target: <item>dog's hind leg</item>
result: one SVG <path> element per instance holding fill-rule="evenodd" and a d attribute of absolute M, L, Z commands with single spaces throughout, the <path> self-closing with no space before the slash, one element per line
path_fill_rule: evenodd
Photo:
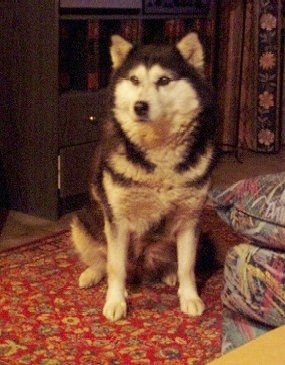
<path fill-rule="evenodd" d="M 128 247 L 130 235 L 128 224 L 121 222 L 117 225 L 106 222 L 105 227 L 105 231 L 107 239 L 107 265 L 108 285 L 108 289 L 106 297 L 106 302 L 103 309 L 103 313 L 106 318 L 112 321 L 116 321 L 122 318 L 126 317 L 127 312 L 126 295 L 125 283 L 126 281 L 126 270 Z"/>
<path fill-rule="evenodd" d="M 106 272 L 106 262 L 102 264 L 101 263 L 97 263 L 89 267 L 84 271 L 81 274 L 79 278 L 79 287 L 83 289 L 85 288 L 89 288 L 96 285 L 105 276 Z"/>
<path fill-rule="evenodd" d="M 162 277 L 162 282 L 170 286 L 175 286 L 177 282 L 177 273 L 175 272 L 171 272 L 166 274 Z"/>
<path fill-rule="evenodd" d="M 105 242 L 96 240 L 86 229 L 83 223 L 75 216 L 71 224 L 71 238 L 73 242 L 75 248 L 79 254 L 82 260 L 85 264 L 89 266 L 85 271 L 83 271 L 79 278 L 79 288 L 88 288 L 93 286 L 97 284 L 106 274 L 106 264 L 107 248 Z"/>
<path fill-rule="evenodd" d="M 197 291 L 195 273 L 196 254 L 199 234 L 198 235 L 197 222 L 192 221 L 188 227 L 184 227 L 178 232 L 177 241 L 178 269 L 179 288 L 178 293 L 180 300 L 180 307 L 182 311 L 192 316 L 197 316 L 202 314 L 205 308 L 203 301 L 200 298 Z"/>

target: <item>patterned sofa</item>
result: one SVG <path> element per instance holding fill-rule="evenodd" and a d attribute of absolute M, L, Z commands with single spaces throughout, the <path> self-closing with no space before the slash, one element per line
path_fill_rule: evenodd
<path fill-rule="evenodd" d="M 222 294 L 222 299 L 224 308 L 223 319 L 223 331 L 222 352 L 225 353 L 243 344 L 272 329 L 285 324 L 285 172 L 278 174 L 265 175 L 239 181 L 227 189 L 216 188 L 211 191 L 210 197 L 219 216 L 233 228 L 236 232 L 240 234 L 242 243 L 231 248 L 227 255 L 224 270 L 224 288 Z"/>

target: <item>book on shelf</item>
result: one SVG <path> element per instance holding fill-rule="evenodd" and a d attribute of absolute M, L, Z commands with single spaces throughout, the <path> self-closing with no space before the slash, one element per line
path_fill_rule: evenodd
<path fill-rule="evenodd" d="M 120 35 L 132 43 L 135 44 L 138 42 L 139 38 L 139 21 L 136 19 L 127 19 L 121 21 L 120 30 Z"/>
<path fill-rule="evenodd" d="M 164 34 L 166 39 L 168 43 L 175 43 L 181 39 L 186 32 L 185 30 L 186 28 L 184 19 L 169 19 L 171 20 L 166 20 L 164 26 Z"/>
<path fill-rule="evenodd" d="M 88 37 L 87 41 L 88 43 L 88 62 L 87 83 L 87 90 L 92 91 L 97 90 L 99 87 L 99 55 L 100 29 L 100 25 L 98 20 L 89 20 L 87 25 L 88 29 L 87 33 Z"/>

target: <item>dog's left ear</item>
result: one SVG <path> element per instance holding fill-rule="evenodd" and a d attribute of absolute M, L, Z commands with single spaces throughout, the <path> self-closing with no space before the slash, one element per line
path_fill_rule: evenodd
<path fill-rule="evenodd" d="M 130 51 L 133 47 L 133 45 L 120 36 L 118 35 L 113 35 L 111 38 L 112 43 L 111 44 L 110 51 L 113 67 L 115 69 L 119 67 L 123 62 L 126 58 Z"/>
<path fill-rule="evenodd" d="M 199 72 L 203 73 L 204 67 L 204 53 L 202 45 L 199 40 L 198 35 L 195 33 L 189 33 L 179 41 L 176 45 L 177 48 L 185 60 L 190 64 L 196 68 Z"/>

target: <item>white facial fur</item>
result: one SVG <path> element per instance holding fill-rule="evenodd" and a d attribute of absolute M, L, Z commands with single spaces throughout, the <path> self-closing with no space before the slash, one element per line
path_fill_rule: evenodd
<path fill-rule="evenodd" d="M 178 132 L 183 128 L 195 117 L 199 110 L 199 100 L 196 92 L 189 82 L 184 79 L 177 79 L 175 75 L 171 71 L 163 69 L 160 65 L 154 65 L 149 69 L 142 64 L 131 70 L 126 78 L 119 81 L 115 89 L 115 105 L 114 112 L 124 131 L 130 136 L 134 138 L 144 135 L 149 139 L 155 138 L 156 140 L 169 137 Z M 149 110 L 145 121 L 140 121 L 134 110 L 135 102 L 142 101 L 148 103 Z M 169 80 L 160 85 L 160 80 Z M 161 79 L 166 77 L 168 79 Z M 133 81 L 135 77 L 136 82 Z"/>

